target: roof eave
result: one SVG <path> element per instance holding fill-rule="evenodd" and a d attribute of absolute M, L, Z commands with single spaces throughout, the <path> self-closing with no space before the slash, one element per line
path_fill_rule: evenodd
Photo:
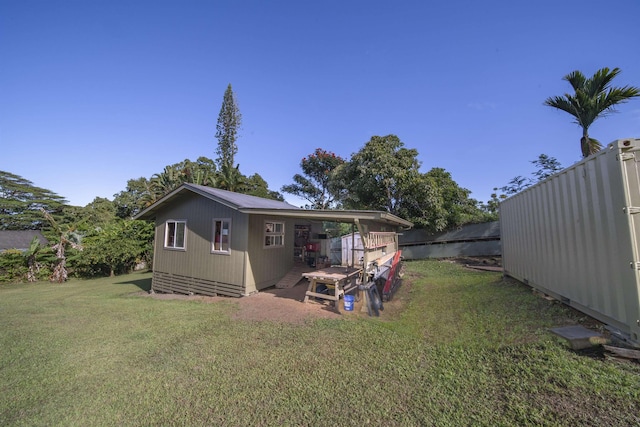
<path fill-rule="evenodd" d="M 302 218 L 317 220 L 344 222 L 352 223 L 356 220 L 369 220 L 390 223 L 407 229 L 414 227 L 412 223 L 387 212 L 380 211 L 330 210 L 280 209 L 270 209 L 240 208 L 239 212 L 250 214 L 279 216 L 283 217 Z"/>

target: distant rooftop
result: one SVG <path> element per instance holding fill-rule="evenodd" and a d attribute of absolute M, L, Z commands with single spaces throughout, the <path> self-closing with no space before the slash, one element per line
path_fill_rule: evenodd
<path fill-rule="evenodd" d="M 0 233 L 0 252 L 11 249 L 28 250 L 30 246 L 30 244 L 34 237 L 37 237 L 42 245 L 47 245 L 48 243 L 47 239 L 43 236 L 41 232 L 37 230 L 2 230 Z"/>

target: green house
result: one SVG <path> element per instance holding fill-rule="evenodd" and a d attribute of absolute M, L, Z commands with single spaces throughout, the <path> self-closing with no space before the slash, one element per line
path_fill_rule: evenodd
<path fill-rule="evenodd" d="M 315 210 L 301 209 L 287 203 L 194 184 L 185 183 L 136 215 L 135 219 L 155 220 L 155 235 L 152 290 L 158 292 L 210 295 L 243 296 L 273 286 L 299 263 L 306 262 L 305 256 L 310 248 L 317 259 L 325 259 L 323 221 L 351 223 L 369 242 L 362 264 L 398 250 L 397 231 L 411 227 L 411 223 L 386 212 L 376 211 Z"/>

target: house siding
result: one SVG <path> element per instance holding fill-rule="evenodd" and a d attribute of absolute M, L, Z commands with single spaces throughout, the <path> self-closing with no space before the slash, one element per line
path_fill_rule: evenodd
<path fill-rule="evenodd" d="M 193 194 L 184 196 L 179 203 L 175 203 L 158 213 L 156 223 L 153 287 L 154 291 L 204 294 L 209 295 L 219 294 L 233 296 L 238 296 L 246 293 L 243 276 L 245 259 L 244 254 L 247 247 L 247 215 L 205 198 Z M 230 255 L 211 252 L 211 244 L 213 236 L 213 218 L 231 218 Z M 164 244 L 165 222 L 170 219 L 186 221 L 186 250 L 165 249 Z"/>
<path fill-rule="evenodd" d="M 272 217 L 261 215 L 253 215 L 249 218 L 248 225 L 248 246 L 246 270 L 247 284 L 247 292 L 251 293 L 274 285 L 292 269 L 294 265 L 294 228 L 296 221 L 292 219 L 287 219 Z M 264 248 L 264 225 L 265 221 L 283 222 L 285 226 L 284 246 L 280 247 Z"/>

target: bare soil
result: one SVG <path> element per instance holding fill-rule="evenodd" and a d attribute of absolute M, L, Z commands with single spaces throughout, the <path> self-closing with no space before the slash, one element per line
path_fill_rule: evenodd
<path fill-rule="evenodd" d="M 140 293 L 148 297 L 163 300 L 174 300 L 197 301 L 205 303 L 219 303 L 223 301 L 235 305 L 237 309 L 233 315 L 234 319 L 253 321 L 268 321 L 301 324 L 309 320 L 320 319 L 351 319 L 368 315 L 364 302 L 364 298 L 357 300 L 352 311 L 344 311 L 344 300 L 340 300 L 336 308 L 332 301 L 310 299 L 307 303 L 303 303 L 308 284 L 307 279 L 302 279 L 294 287 L 286 289 L 280 289 L 273 287 L 261 291 L 255 294 L 239 298 L 225 297 L 212 297 L 197 295 L 165 294 L 159 293 L 152 294 Z M 401 311 L 406 301 L 407 290 L 411 285 L 404 279 L 392 300 L 384 303 L 384 311 L 380 312 L 381 319 L 390 318 Z"/>
<path fill-rule="evenodd" d="M 175 299 L 208 303 L 218 303 L 223 301 L 236 305 L 237 309 L 232 318 L 253 321 L 271 321 L 289 323 L 303 323 L 308 320 L 321 318 L 332 319 L 340 319 L 344 313 L 342 299 L 337 309 L 328 301 L 318 301 L 314 300 L 304 303 L 304 299 L 308 284 L 307 279 L 302 279 L 294 287 L 286 289 L 270 288 L 251 295 L 239 298 L 225 297 L 212 297 L 196 295 L 165 294 L 159 293 L 146 295 L 152 298 L 164 300 Z"/>
<path fill-rule="evenodd" d="M 363 298 L 355 302 L 353 311 L 345 311 L 342 298 L 336 306 L 330 301 L 310 299 L 307 303 L 303 303 L 308 284 L 307 279 L 302 279 L 293 288 L 281 289 L 273 287 L 261 291 L 255 294 L 239 298 L 223 297 L 212 297 L 196 295 L 164 294 L 143 294 L 149 297 L 164 300 L 175 299 L 211 303 L 228 302 L 238 307 L 233 316 L 234 319 L 253 321 L 269 321 L 300 324 L 308 320 L 321 319 L 351 319 L 361 316 L 368 316 Z M 411 277 L 406 277 L 401 283 L 391 301 L 384 302 L 384 311 L 379 312 L 382 320 L 392 318 L 403 310 L 409 296 L 408 290 L 411 285 Z M 501 267 L 501 257 L 466 257 L 442 260 L 448 262 L 453 262 L 469 266 Z"/>

